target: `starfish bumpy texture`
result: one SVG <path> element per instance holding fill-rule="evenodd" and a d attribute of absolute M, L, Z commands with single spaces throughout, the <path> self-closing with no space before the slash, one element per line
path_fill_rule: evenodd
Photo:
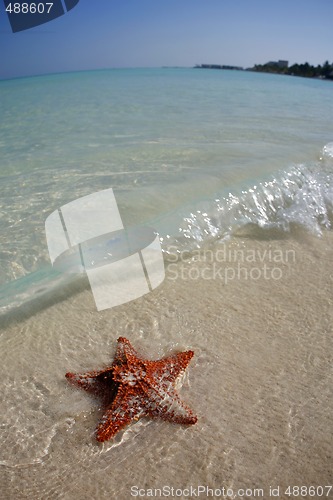
<path fill-rule="evenodd" d="M 182 352 L 154 361 L 141 358 L 126 338 L 119 337 L 115 358 L 111 366 L 99 371 L 94 371 L 81 374 L 66 373 L 66 378 L 75 385 L 101 398 L 104 414 L 96 430 L 96 437 L 97 441 L 103 442 L 113 437 L 128 424 L 143 417 L 158 418 L 180 424 L 193 424 L 197 423 L 197 418 L 192 412 L 179 398 L 175 389 L 175 383 L 178 377 L 183 373 L 194 354 L 193 351 Z"/>

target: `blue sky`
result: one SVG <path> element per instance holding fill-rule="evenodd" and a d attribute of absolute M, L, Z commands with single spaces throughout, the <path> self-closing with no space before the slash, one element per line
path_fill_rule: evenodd
<path fill-rule="evenodd" d="M 333 0 L 81 0 L 76 7 L 63 16 L 39 27 L 17 33 L 12 33 L 2 0 L 0 0 L 0 43 L 1 49 L 0 78 L 6 78 L 57 72 L 119 67 L 192 66 L 198 63 L 232 64 L 247 67 L 273 60 L 286 59 L 292 64 L 306 62 L 316 65 L 328 60 L 333 63 Z"/>

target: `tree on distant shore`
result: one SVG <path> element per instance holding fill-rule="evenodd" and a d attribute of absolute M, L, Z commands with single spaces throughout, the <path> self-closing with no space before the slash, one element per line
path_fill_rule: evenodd
<path fill-rule="evenodd" d="M 281 67 L 276 63 L 267 63 L 263 65 L 256 65 L 251 69 L 254 71 L 271 73 L 291 75 L 295 76 L 299 76 L 303 77 L 333 79 L 333 64 L 330 64 L 329 61 L 325 61 L 323 65 L 313 66 L 306 62 L 302 64 L 294 64 L 288 67 Z"/>

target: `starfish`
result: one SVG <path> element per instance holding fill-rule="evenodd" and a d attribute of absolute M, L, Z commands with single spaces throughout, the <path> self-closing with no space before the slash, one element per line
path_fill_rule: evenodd
<path fill-rule="evenodd" d="M 117 340 L 116 354 L 112 365 L 102 370 L 78 374 L 68 372 L 65 376 L 73 384 L 101 398 L 104 414 L 96 430 L 96 438 L 100 443 L 112 438 L 121 430 L 133 421 L 138 420 L 143 417 L 158 418 L 171 422 L 181 424 L 193 424 L 197 423 L 197 418 L 190 409 L 181 401 L 176 392 L 175 385 L 177 378 L 183 373 L 195 353 L 191 350 L 179 353 L 154 361 L 140 357 L 127 338 L 121 337 Z"/>

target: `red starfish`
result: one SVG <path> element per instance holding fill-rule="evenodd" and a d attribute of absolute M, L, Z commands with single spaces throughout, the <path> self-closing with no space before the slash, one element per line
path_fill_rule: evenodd
<path fill-rule="evenodd" d="M 143 417 L 160 418 L 167 421 L 182 424 L 193 424 L 197 423 L 197 418 L 188 407 L 183 404 L 176 393 L 174 386 L 177 378 L 186 368 L 195 353 L 191 351 L 181 352 L 156 361 L 147 360 L 140 357 L 126 338 L 119 337 L 115 358 L 111 366 L 99 371 L 94 371 L 81 374 L 66 373 L 66 378 L 76 385 L 102 398 L 102 402 L 105 412 L 96 430 L 96 440 L 102 442 L 108 440 L 131 422 Z"/>

